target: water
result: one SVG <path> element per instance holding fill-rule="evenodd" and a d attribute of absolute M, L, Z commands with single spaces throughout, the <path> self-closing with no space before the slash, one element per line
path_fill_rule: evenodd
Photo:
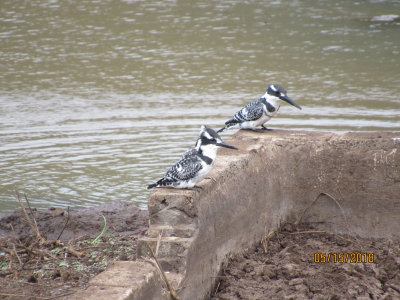
<path fill-rule="evenodd" d="M 14 192 L 15 186 L 26 193 L 34 207 L 70 207 L 87 206 L 115 200 L 133 201 L 145 209 L 149 192 L 145 190 L 146 185 L 160 178 L 185 150 L 193 146 L 202 123 L 217 129 L 242 106 L 262 95 L 268 83 L 278 83 L 286 87 L 290 96 L 303 108 L 302 112 L 284 104 L 278 117 L 269 122 L 270 128 L 325 130 L 335 132 L 358 131 L 400 131 L 400 3 L 396 1 L 153 1 L 19 1 L 3 0 L 0 9 L 0 211 L 17 208 Z M 229 139 L 231 132 L 223 136 Z"/>

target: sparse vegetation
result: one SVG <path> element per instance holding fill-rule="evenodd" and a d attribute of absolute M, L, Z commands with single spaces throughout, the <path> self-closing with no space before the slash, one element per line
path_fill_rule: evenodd
<path fill-rule="evenodd" d="M 36 217 L 36 211 L 32 209 L 26 196 L 22 197 L 16 188 L 16 195 L 21 207 L 20 217 L 5 225 L 3 219 L 0 228 L 7 227 L 11 233 L 9 237 L 0 239 L 0 284 L 1 288 L 0 299 L 49 299 L 66 297 L 86 285 L 91 278 L 103 271 L 116 260 L 136 260 L 136 251 L 137 235 L 130 235 L 107 232 L 107 218 L 103 215 L 103 228 L 95 239 L 88 235 L 62 242 L 58 239 L 54 240 L 47 240 L 46 234 L 42 234 L 40 228 L 46 226 L 44 217 L 43 224 Z M 69 222 L 71 218 L 69 210 L 67 215 L 58 222 L 60 234 L 54 235 L 59 237 L 72 226 L 82 227 L 73 222 Z M 14 229 L 15 225 L 27 230 L 24 234 Z M 86 228 L 80 228 L 84 233 Z M 16 221 L 21 224 L 16 225 Z"/>

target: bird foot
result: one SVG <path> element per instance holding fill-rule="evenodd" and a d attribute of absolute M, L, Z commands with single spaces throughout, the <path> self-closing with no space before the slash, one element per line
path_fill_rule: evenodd
<path fill-rule="evenodd" d="M 192 189 L 193 190 L 199 191 L 204 189 L 200 186 L 195 185 Z"/>
<path fill-rule="evenodd" d="M 261 125 L 261 128 L 264 130 L 271 131 L 273 130 L 266 127 L 263 125 Z"/>
<path fill-rule="evenodd" d="M 212 180 L 213 182 L 217 182 L 216 179 L 215 179 L 211 177 L 206 177 L 203 179 Z"/>
<path fill-rule="evenodd" d="M 259 129 L 255 128 L 240 128 L 241 130 L 250 131 L 256 131 Z"/>

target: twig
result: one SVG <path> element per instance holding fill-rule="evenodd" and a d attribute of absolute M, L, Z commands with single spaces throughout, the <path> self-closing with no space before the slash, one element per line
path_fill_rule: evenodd
<path fill-rule="evenodd" d="M 26 195 L 26 193 L 24 193 L 24 196 L 25 200 L 28 205 L 29 211 L 31 215 L 33 222 L 35 231 L 38 239 L 41 240 L 42 240 L 42 238 L 39 231 L 36 219 L 32 209 L 30 205 L 30 203 Z"/>
<path fill-rule="evenodd" d="M 25 208 L 20 196 L 19 192 L 17 187 L 15 187 L 15 190 L 17 198 L 19 202 L 21 208 L 23 212 L 25 220 L 27 221 L 30 227 L 34 230 L 34 228 L 33 224 L 28 215 Z"/>
<path fill-rule="evenodd" d="M 13 244 L 13 249 L 9 249 L 5 247 L 1 246 L 0 245 L 0 250 L 4 252 L 7 252 L 9 255 L 10 256 L 9 265 L 8 269 L 12 270 L 13 257 L 15 256 L 18 260 L 21 266 L 22 265 L 23 265 L 21 260 L 17 253 L 15 246 L 15 244 Z"/>
<path fill-rule="evenodd" d="M 276 234 L 276 235 L 279 245 L 283 247 L 284 248 L 280 239 L 279 232 L 277 229 Z"/>
<path fill-rule="evenodd" d="M 160 264 L 159 263 L 157 258 L 153 250 L 147 241 L 145 242 L 150 251 L 153 258 L 159 270 L 163 280 L 167 286 L 170 292 L 170 294 L 173 300 L 180 300 L 180 299 L 176 293 L 172 286 L 169 282 Z"/>
<path fill-rule="evenodd" d="M 13 255 L 13 250 L 11 249 L 5 248 L 7 247 L 0 246 L 0 249 L 1 251 L 9 253 L 11 255 Z"/>
<path fill-rule="evenodd" d="M 99 239 L 103 236 L 106 231 L 107 225 L 107 221 L 104 215 L 103 214 L 99 214 L 103 217 L 104 223 L 104 224 L 103 228 L 101 232 L 92 242 L 92 244 L 93 244 L 97 243 Z"/>
<path fill-rule="evenodd" d="M 400 288 L 396 286 L 395 286 L 392 284 L 388 284 L 388 287 L 392 288 L 394 290 L 398 293 L 400 294 Z"/>
<path fill-rule="evenodd" d="M 9 225 L 13 233 L 14 239 L 20 244 L 18 245 L 22 245 L 22 243 L 17 236 L 13 226 L 10 222 L 8 225 Z"/>
<path fill-rule="evenodd" d="M 70 219 L 69 206 L 67 208 L 67 218 L 66 222 L 63 227 L 59 235 L 56 240 L 59 240 L 65 229 Z"/>
<path fill-rule="evenodd" d="M 163 235 L 163 231 L 162 229 L 158 236 L 157 241 L 155 253 L 155 256 L 158 257 L 159 249 L 161 243 L 162 233 Z"/>
<path fill-rule="evenodd" d="M 268 250 L 267 245 L 269 240 L 276 232 L 276 230 L 274 230 L 269 233 L 269 234 L 264 237 L 261 243 L 263 247 L 264 253 L 267 254 L 268 252 Z M 266 232 L 266 227 L 265 230 Z"/>
<path fill-rule="evenodd" d="M 25 220 L 26 220 L 31 228 L 35 233 L 36 234 L 36 238 L 40 241 L 42 241 L 44 240 L 41 236 L 39 231 L 35 217 L 33 214 L 29 201 L 25 193 L 24 195 L 32 216 L 33 221 L 32 221 L 27 212 L 23 203 L 17 187 L 15 187 L 15 191 L 21 208 L 23 212 Z"/>
<path fill-rule="evenodd" d="M 218 281 L 218 283 L 215 289 L 214 296 L 218 293 L 218 289 L 219 289 L 221 281 Z"/>
<path fill-rule="evenodd" d="M 349 229 L 349 224 L 348 224 L 346 216 L 342 207 L 340 204 L 334 197 L 327 193 L 323 192 L 321 192 L 303 211 L 300 217 L 299 218 L 295 223 L 295 225 L 298 225 L 301 221 L 305 214 L 318 200 L 322 195 L 328 196 L 331 200 L 333 200 L 340 210 L 343 217 L 346 223 L 347 229 Z"/>
<path fill-rule="evenodd" d="M 67 250 L 70 254 L 79 258 L 85 256 L 85 253 L 84 252 L 80 252 L 76 250 L 71 246 L 71 245 L 67 247 Z"/>
<path fill-rule="evenodd" d="M 321 192 L 303 211 L 300 217 L 299 218 L 295 223 L 296 226 L 300 223 L 306 212 L 311 206 L 317 202 L 321 195 L 324 195 L 330 198 L 336 205 L 340 210 L 340 212 L 344 220 L 345 226 L 347 230 L 350 235 L 354 236 L 354 237 L 356 241 L 355 241 L 361 248 L 361 246 L 358 242 L 358 238 L 354 235 L 350 229 L 350 225 L 349 224 L 346 216 L 343 209 L 338 200 L 337 201 L 334 197 L 327 193 L 323 192 Z M 345 238 L 341 237 L 341 238 L 347 241 L 351 242 L 351 241 Z M 337 235 L 338 236 L 340 237 L 341 236 Z"/>
<path fill-rule="evenodd" d="M 13 249 L 14 253 L 17 258 L 18 261 L 21 267 L 23 264 L 18 254 L 14 243 L 13 244 Z"/>

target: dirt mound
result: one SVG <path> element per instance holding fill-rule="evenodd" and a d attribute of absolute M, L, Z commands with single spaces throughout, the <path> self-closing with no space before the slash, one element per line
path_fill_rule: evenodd
<path fill-rule="evenodd" d="M 217 287 L 217 291 L 212 299 L 322 299 L 400 299 L 400 245 L 399 241 L 375 239 L 360 239 L 349 236 L 341 236 L 318 230 L 309 225 L 302 224 L 298 226 L 285 224 L 280 230 L 272 234 L 256 247 L 230 259 L 228 266 L 224 269 Z"/>
<path fill-rule="evenodd" d="M 144 233 L 148 227 L 148 212 L 140 210 L 135 204 L 126 202 L 112 202 L 102 205 L 84 209 L 73 209 L 67 210 L 51 208 L 47 210 L 34 211 L 35 216 L 41 235 L 48 240 L 54 240 L 58 239 L 64 242 L 84 236 L 96 237 L 101 232 L 104 225 L 104 221 L 101 215 L 105 216 L 107 223 L 107 232 L 114 234 L 133 234 L 135 235 Z M 35 234 L 24 219 L 22 211 L 18 210 L 13 212 L 0 214 L 0 239 L 14 236 L 13 230 L 18 237 L 23 239 L 28 236 Z"/>
<path fill-rule="evenodd" d="M 132 203 L 120 202 L 114 202 L 100 206 L 84 209 L 72 209 L 68 210 L 52 209 L 41 211 L 27 211 L 31 219 L 34 214 L 41 237 L 39 239 L 36 233 L 28 223 L 22 211 L 0 214 L 0 299 L 66 299 L 70 295 L 86 285 L 91 278 L 103 271 L 116 260 L 136 260 L 137 239 L 148 229 L 148 211 L 142 211 Z"/>

